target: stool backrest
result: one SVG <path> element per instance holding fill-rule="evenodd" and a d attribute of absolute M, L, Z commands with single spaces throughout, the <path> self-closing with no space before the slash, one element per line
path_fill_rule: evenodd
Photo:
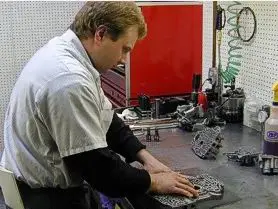
<path fill-rule="evenodd" d="M 5 204 L 9 207 L 13 209 L 24 209 L 24 207 L 16 181 L 16 180 L 13 173 L 12 172 L 7 170 L 4 168 L 0 167 L 0 187 L 1 187 L 5 202 Z"/>

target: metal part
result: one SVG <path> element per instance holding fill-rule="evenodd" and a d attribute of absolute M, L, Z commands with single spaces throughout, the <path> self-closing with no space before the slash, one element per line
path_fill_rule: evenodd
<path fill-rule="evenodd" d="M 221 135 L 221 128 L 217 126 L 218 127 L 210 128 L 205 128 L 204 130 L 197 132 L 192 142 L 192 149 L 194 153 L 198 156 L 203 159 L 216 159 L 216 156 L 219 152 L 219 148 L 222 147 L 221 141 L 225 138 Z"/>
<path fill-rule="evenodd" d="M 137 120 L 125 121 L 125 124 L 130 125 L 147 125 L 164 124 L 170 124 L 176 122 L 177 122 L 177 120 L 172 118 L 162 118 L 160 119 L 147 119 Z"/>
<path fill-rule="evenodd" d="M 147 128 L 146 139 L 147 143 L 148 142 L 152 141 L 152 136 L 153 138 L 153 140 L 157 142 L 159 142 L 159 136 L 158 129 L 156 128 L 154 129 L 154 133 L 155 134 L 151 135 L 151 129 L 149 128 Z"/>
<path fill-rule="evenodd" d="M 178 106 L 177 111 L 173 114 L 176 116 L 179 123 L 179 127 L 183 128 L 184 130 L 191 131 L 199 131 L 205 129 L 205 127 L 224 126 L 226 125 L 226 122 L 222 119 L 217 117 L 216 108 L 216 102 L 214 106 L 208 109 L 208 111 L 204 114 L 201 107 L 199 106 L 193 107 L 195 106 L 189 105 Z"/>
<path fill-rule="evenodd" d="M 177 120 L 170 118 L 166 118 L 164 119 L 150 119 L 144 120 L 128 121 L 124 122 L 129 126 L 132 131 L 145 131 L 149 128 L 151 130 L 160 129 L 177 128 L 179 124 Z"/>
<path fill-rule="evenodd" d="M 262 110 L 260 110 L 258 114 L 258 120 L 264 127 L 264 122 L 266 121 L 269 116 L 267 112 Z M 262 132 L 264 132 L 263 129 L 262 130 L 261 128 Z"/>
<path fill-rule="evenodd" d="M 166 97 L 160 97 L 155 99 L 153 103 L 153 109 L 155 110 L 156 108 L 156 102 L 160 102 L 159 103 L 157 106 L 159 107 L 158 111 L 159 117 L 164 117 L 167 115 L 172 114 L 176 111 L 178 106 L 187 105 L 189 104 L 190 99 L 190 95 L 186 95 L 184 96 Z M 154 112 L 154 119 L 155 117 L 155 111 L 152 112 Z"/>
<path fill-rule="evenodd" d="M 134 131 L 133 134 L 137 137 L 145 135 L 144 131 L 140 130 L 136 131 Z"/>
<path fill-rule="evenodd" d="M 278 159 L 274 159 L 274 162 L 273 173 L 276 174 L 278 173 Z"/>
<path fill-rule="evenodd" d="M 270 155 L 259 154 L 259 166 L 261 170 L 262 174 L 267 175 L 274 175 L 278 174 L 278 156 L 274 156 Z"/>
<path fill-rule="evenodd" d="M 256 148 L 246 147 L 242 147 L 237 150 L 233 152 L 222 153 L 227 156 L 228 160 L 235 161 L 235 162 L 239 162 L 241 166 L 254 166 L 258 160 L 259 154 L 261 154 L 254 149 Z"/>
<path fill-rule="evenodd" d="M 199 189 L 199 197 L 197 198 L 190 198 L 181 196 L 167 195 L 152 195 L 153 198 L 163 204 L 171 207 L 172 208 L 194 208 L 196 204 L 203 201 L 212 200 L 216 200 L 221 199 L 223 198 L 224 190 L 224 183 L 211 176 L 207 174 L 200 174 L 202 175 L 194 176 L 187 176 L 188 180 L 194 185 L 195 185 L 195 188 Z"/>
<path fill-rule="evenodd" d="M 239 88 L 235 88 L 235 78 L 231 81 L 231 85 L 225 85 L 225 88 L 230 88 L 223 94 L 221 99 L 222 103 L 218 108 L 220 111 L 220 116 L 228 122 L 242 122 L 243 120 L 243 110 L 245 98 L 245 95 L 243 89 Z"/>
<path fill-rule="evenodd" d="M 191 105 L 181 105 L 183 106 L 179 106 L 178 105 L 176 114 L 179 116 L 187 118 L 190 118 L 194 116 L 198 113 L 199 107 L 200 106 L 195 107 Z"/>
<path fill-rule="evenodd" d="M 154 141 L 159 141 L 159 135 L 158 130 L 159 129 L 155 128 Z"/>
<path fill-rule="evenodd" d="M 155 117 L 158 118 L 159 118 L 160 108 L 160 99 L 155 99 Z"/>
<path fill-rule="evenodd" d="M 151 139 L 150 128 L 147 128 L 146 141 L 151 141 Z"/>
<path fill-rule="evenodd" d="M 192 80 L 192 87 L 193 91 L 191 93 L 191 101 L 193 102 L 193 106 L 196 107 L 198 103 L 198 96 L 201 84 L 201 74 L 195 74 L 194 72 Z"/>
<path fill-rule="evenodd" d="M 215 88 L 218 82 L 218 77 L 217 68 L 213 67 L 214 68 L 209 68 L 208 75 L 208 79 L 210 79 L 210 83 L 212 86 L 213 92 L 216 93 L 218 92 L 215 92 L 215 89 L 217 88 Z"/>
<path fill-rule="evenodd" d="M 134 109 L 137 114 L 138 114 L 139 118 L 143 120 L 152 118 L 152 110 L 144 110 L 139 107 L 135 107 Z"/>
<path fill-rule="evenodd" d="M 204 124 L 209 127 L 220 126 L 224 126 L 226 125 L 226 121 L 222 119 L 217 116 L 217 111 L 216 102 L 215 104 L 214 102 L 215 106 L 210 107 L 207 112 L 206 115 L 206 117 L 204 121 Z M 212 101 L 211 104 L 212 106 Z"/>
<path fill-rule="evenodd" d="M 138 96 L 138 100 L 140 109 L 142 111 L 147 111 L 151 110 L 151 108 L 150 97 L 146 95 L 143 94 L 143 95 Z"/>
<path fill-rule="evenodd" d="M 145 125 L 131 125 L 130 128 L 132 131 L 145 131 L 149 128 L 151 129 L 149 130 L 162 129 L 168 129 L 177 128 L 179 124 L 177 123 L 171 123 L 169 124 L 161 124 Z"/>
<path fill-rule="evenodd" d="M 179 127 L 184 129 L 185 130 L 190 131 L 194 131 L 199 130 L 198 128 L 204 129 L 204 124 L 200 123 L 199 122 L 196 126 L 196 119 L 198 118 L 199 114 L 199 106 L 194 107 L 191 105 L 183 105 L 177 107 L 177 111 L 175 113 L 176 118 L 177 116 L 177 120 L 179 123 Z"/>
<path fill-rule="evenodd" d="M 228 122 L 241 122 L 243 119 L 243 110 L 244 102 L 245 98 L 239 97 L 231 98 L 222 96 L 222 99 L 223 103 L 225 102 L 221 110 L 221 117 L 227 121 Z"/>

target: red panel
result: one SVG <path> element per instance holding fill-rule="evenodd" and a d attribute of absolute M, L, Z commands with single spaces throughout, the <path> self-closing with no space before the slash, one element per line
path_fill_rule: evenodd
<path fill-rule="evenodd" d="M 137 96 L 144 93 L 150 96 L 173 95 L 189 93 L 192 91 L 192 77 L 193 73 L 202 73 L 202 5 L 168 5 L 166 6 L 144 6 L 142 10 L 148 25 L 148 33 L 144 40 L 138 42 L 131 54 L 130 77 L 131 98 L 137 98 Z"/>

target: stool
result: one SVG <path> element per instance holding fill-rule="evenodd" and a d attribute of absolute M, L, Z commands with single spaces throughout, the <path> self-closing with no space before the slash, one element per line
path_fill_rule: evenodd
<path fill-rule="evenodd" d="M 23 201 L 22 201 L 18 187 L 13 172 L 9 171 L 2 167 L 0 167 L 0 186 L 2 189 L 3 194 L 5 202 L 5 203 L 9 208 L 16 209 L 24 209 Z"/>

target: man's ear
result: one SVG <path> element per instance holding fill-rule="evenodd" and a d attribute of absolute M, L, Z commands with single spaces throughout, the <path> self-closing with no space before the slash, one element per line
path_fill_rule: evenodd
<path fill-rule="evenodd" d="M 98 27 L 97 28 L 95 32 L 95 40 L 97 41 L 101 41 L 106 34 L 107 32 L 107 27 L 103 25 L 102 25 Z"/>

